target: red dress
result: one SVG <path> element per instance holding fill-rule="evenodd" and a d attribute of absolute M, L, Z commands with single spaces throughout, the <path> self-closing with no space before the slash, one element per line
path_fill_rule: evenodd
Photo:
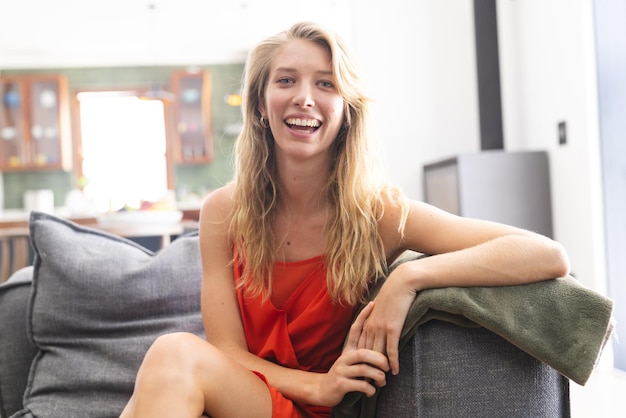
<path fill-rule="evenodd" d="M 340 355 L 354 312 L 354 307 L 341 305 L 332 301 L 328 292 L 326 281 L 326 271 L 322 256 L 296 262 L 277 262 L 274 267 L 274 287 L 270 301 L 263 302 L 261 297 L 245 297 L 245 289 L 239 288 L 237 293 L 245 335 L 250 352 L 266 360 L 291 368 L 315 372 L 327 372 Z M 330 408 L 310 405 L 299 405 L 286 398 L 268 383 L 272 395 L 273 409 L 272 418 L 305 417 L 330 417 Z M 235 281 L 240 279 L 242 271 L 240 263 L 235 263 Z M 263 380 L 268 382 L 261 374 L 257 373 Z M 298 282 L 294 291 L 294 280 Z"/>

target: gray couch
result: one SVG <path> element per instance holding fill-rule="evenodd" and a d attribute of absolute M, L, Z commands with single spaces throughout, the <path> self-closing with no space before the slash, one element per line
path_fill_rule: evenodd
<path fill-rule="evenodd" d="M 203 336 L 200 312 L 200 261 L 196 235 L 181 236 L 164 249 L 154 253 L 131 241 L 86 228 L 49 215 L 33 213 L 30 224 L 31 240 L 35 256 L 35 264 L 20 271 L 0 286 L 0 409 L 2 417 L 116 418 L 131 393 L 135 375 L 145 351 L 158 335 L 182 329 Z M 376 405 L 376 417 L 569 417 L 569 381 L 551 368 L 483 328 L 468 328 L 434 320 L 421 326 L 401 353 L 401 374 L 388 378 L 388 385 L 380 391 Z"/>

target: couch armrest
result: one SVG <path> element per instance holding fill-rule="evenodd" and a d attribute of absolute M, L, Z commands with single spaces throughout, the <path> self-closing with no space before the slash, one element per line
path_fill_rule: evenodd
<path fill-rule="evenodd" d="M 31 363 L 36 353 L 36 349 L 29 341 L 26 330 L 27 318 L 27 310 L 32 280 L 33 267 L 29 266 L 17 271 L 5 282 L 0 285 L 0 416 L 7 417 L 22 408 L 22 399 L 27 381 Z"/>
<path fill-rule="evenodd" d="M 382 389 L 377 402 L 377 417 L 448 417 L 452 416 L 526 417 L 536 416 L 547 417 L 570 417 L 569 381 L 553 369 L 514 346 L 499 336 L 484 328 L 468 328 L 445 322 L 434 320 L 422 325 L 401 352 L 400 375 L 388 377 L 386 387 Z"/>

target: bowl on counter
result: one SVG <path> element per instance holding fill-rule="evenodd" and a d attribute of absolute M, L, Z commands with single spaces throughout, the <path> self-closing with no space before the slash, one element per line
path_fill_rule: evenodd
<path fill-rule="evenodd" d="M 103 227 L 113 227 L 139 225 L 167 225 L 180 223 L 183 217 L 183 212 L 178 210 L 135 210 L 133 211 L 123 211 L 104 214 L 98 217 L 98 224 Z"/>

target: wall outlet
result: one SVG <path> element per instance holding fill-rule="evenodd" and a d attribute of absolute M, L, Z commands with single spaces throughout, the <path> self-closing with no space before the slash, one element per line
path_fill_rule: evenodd
<path fill-rule="evenodd" d="M 562 121 L 558 123 L 558 135 L 559 145 L 565 145 L 567 142 L 567 135 L 566 122 Z"/>

